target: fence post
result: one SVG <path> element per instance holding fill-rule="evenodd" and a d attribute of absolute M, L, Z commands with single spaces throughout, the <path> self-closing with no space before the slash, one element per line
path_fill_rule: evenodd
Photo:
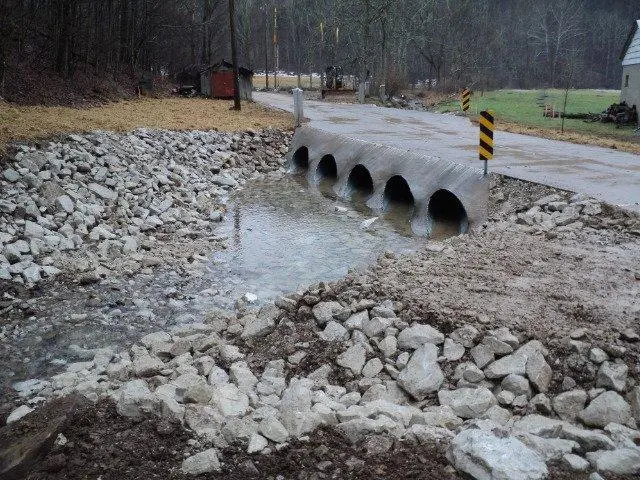
<path fill-rule="evenodd" d="M 296 128 L 300 126 L 304 117 L 303 106 L 303 90 L 298 88 L 293 89 L 294 109 L 294 125 Z"/>

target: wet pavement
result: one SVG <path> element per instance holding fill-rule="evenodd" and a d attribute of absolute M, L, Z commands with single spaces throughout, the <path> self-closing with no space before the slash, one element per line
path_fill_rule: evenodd
<path fill-rule="evenodd" d="M 490 171 L 585 194 L 624 208 L 640 212 L 640 156 L 605 148 L 575 144 L 498 131 L 495 135 L 495 159 L 490 162 Z M 468 119 L 454 115 L 386 108 L 368 105 L 327 103 L 307 100 L 304 105 L 304 114 L 310 121 L 310 126 L 334 133 L 465 164 L 478 169 L 482 169 L 482 163 L 477 158 L 478 131 Z M 292 95 L 274 93 L 256 92 L 253 97 L 256 101 L 278 108 L 293 111 Z"/>
<path fill-rule="evenodd" d="M 137 274 L 127 279 L 115 276 L 93 285 L 81 285 L 71 282 L 56 282 L 39 288 L 23 309 L 11 311 L 0 333 L 0 391 L 15 381 L 54 374 L 64 369 L 65 363 L 82 359 L 82 350 L 110 346 L 120 349 L 128 346 L 147 333 L 186 323 L 201 322 L 206 313 L 217 308 L 233 310 L 235 301 L 249 292 L 257 296 L 255 307 L 283 293 L 294 291 L 301 285 L 340 279 L 351 269 L 359 269 L 374 264 L 378 256 L 387 251 L 409 253 L 423 246 L 426 239 L 410 235 L 410 206 L 399 205 L 382 214 L 370 211 L 362 198 L 337 199 L 330 182 L 309 186 L 305 178 L 294 175 L 285 175 L 281 177 L 252 181 L 228 198 L 226 218 L 218 227 L 215 235 L 226 239 L 227 248 L 213 253 L 211 258 L 179 270 L 158 269 L 151 275 Z M 457 233 L 446 226 L 439 226 L 435 236 L 444 237 Z M 362 221 L 379 216 L 370 229 L 362 229 Z"/>

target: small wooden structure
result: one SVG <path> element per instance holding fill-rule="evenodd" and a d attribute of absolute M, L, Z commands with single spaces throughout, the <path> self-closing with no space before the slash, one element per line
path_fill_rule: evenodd
<path fill-rule="evenodd" d="M 205 68 L 200 71 L 200 93 L 205 96 L 213 98 L 220 98 L 224 99 L 234 97 L 233 64 L 224 60 Z M 253 75 L 252 71 L 243 67 L 239 67 L 239 78 L 240 98 L 243 100 L 252 100 L 252 83 Z"/>

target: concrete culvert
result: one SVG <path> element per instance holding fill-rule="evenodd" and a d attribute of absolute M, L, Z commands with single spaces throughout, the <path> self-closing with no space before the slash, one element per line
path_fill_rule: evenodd
<path fill-rule="evenodd" d="M 320 180 L 321 179 L 337 179 L 337 167 L 335 159 L 332 155 L 324 155 L 318 165 L 316 172 Z"/>
<path fill-rule="evenodd" d="M 351 171 L 348 178 L 348 185 L 350 189 L 365 195 L 369 195 L 373 193 L 374 188 L 373 181 L 368 169 L 362 165 L 358 164 Z"/>
<path fill-rule="evenodd" d="M 384 202 L 385 208 L 390 204 L 401 204 L 409 206 L 414 206 L 414 197 L 406 180 L 401 175 L 397 175 L 390 178 L 385 185 L 384 196 Z"/>
<path fill-rule="evenodd" d="M 464 207 L 458 198 L 454 194 L 447 190 L 442 189 L 435 192 L 431 197 L 429 201 L 428 208 L 429 215 L 436 229 L 439 224 L 444 225 L 459 232 L 465 232 L 468 226 L 468 221 L 466 212 Z"/>
<path fill-rule="evenodd" d="M 292 158 L 293 163 L 296 168 L 301 169 L 308 169 L 309 165 L 309 152 L 307 146 L 303 146 L 298 148 L 294 154 Z"/>

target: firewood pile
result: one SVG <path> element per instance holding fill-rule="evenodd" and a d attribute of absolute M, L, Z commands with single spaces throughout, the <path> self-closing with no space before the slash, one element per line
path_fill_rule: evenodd
<path fill-rule="evenodd" d="M 581 119 L 586 122 L 615 123 L 617 127 L 627 125 L 638 125 L 638 113 L 635 105 L 631 107 L 625 102 L 618 104 L 613 104 L 604 111 L 600 113 L 571 113 L 559 111 L 552 105 L 545 105 L 543 113 L 543 117 L 552 118 Z"/>

